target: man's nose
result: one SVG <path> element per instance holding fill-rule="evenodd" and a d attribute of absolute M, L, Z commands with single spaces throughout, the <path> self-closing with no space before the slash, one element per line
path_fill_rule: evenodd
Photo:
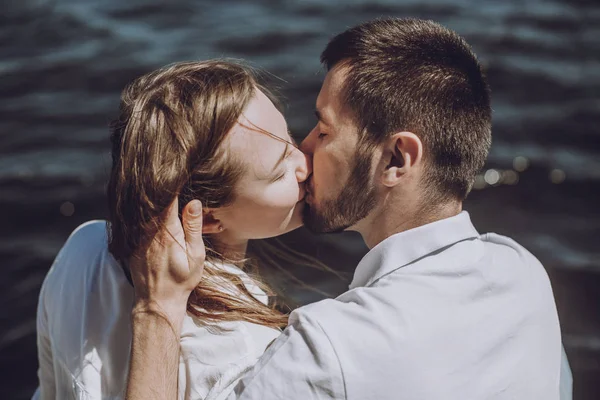
<path fill-rule="evenodd" d="M 315 138 L 315 128 L 310 132 L 300 144 L 299 148 L 304 154 L 311 155 L 311 157 L 314 152 Z"/>

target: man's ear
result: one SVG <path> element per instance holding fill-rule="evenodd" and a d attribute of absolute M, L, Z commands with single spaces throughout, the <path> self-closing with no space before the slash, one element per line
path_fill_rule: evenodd
<path fill-rule="evenodd" d="M 223 232 L 224 228 L 220 220 L 214 216 L 213 209 L 205 208 L 203 210 L 203 217 L 202 234 L 211 234 Z"/>
<path fill-rule="evenodd" d="M 422 142 L 418 136 L 411 132 L 405 131 L 394 133 L 390 136 L 385 145 L 384 152 L 384 160 L 386 164 L 382 180 L 383 184 L 388 187 L 396 186 L 400 181 L 405 176 L 421 163 L 423 152 L 423 146 Z"/>

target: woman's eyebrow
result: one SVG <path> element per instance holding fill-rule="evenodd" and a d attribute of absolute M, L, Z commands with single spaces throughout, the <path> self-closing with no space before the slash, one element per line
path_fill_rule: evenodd
<path fill-rule="evenodd" d="M 298 147 L 297 141 L 292 137 L 291 132 L 288 127 L 287 132 L 290 139 L 291 140 L 287 140 L 276 135 L 251 123 L 252 127 L 250 127 L 242 123 L 239 125 L 249 130 L 268 135 L 269 136 L 278 141 L 291 145 L 295 147 Z"/>
<path fill-rule="evenodd" d="M 290 144 L 286 143 L 286 145 L 284 151 L 273 168 L 273 170 L 277 170 L 280 165 L 291 153 L 289 150 L 288 152 Z"/>

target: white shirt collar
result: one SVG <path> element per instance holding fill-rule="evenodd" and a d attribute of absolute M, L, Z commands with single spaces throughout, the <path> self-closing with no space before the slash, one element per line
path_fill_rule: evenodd
<path fill-rule="evenodd" d="M 369 285 L 385 275 L 431 253 L 464 240 L 476 238 L 480 235 L 472 224 L 468 212 L 463 211 L 457 215 L 395 234 L 387 238 L 378 244 L 365 255 L 357 267 L 352 281 L 349 289 Z"/>

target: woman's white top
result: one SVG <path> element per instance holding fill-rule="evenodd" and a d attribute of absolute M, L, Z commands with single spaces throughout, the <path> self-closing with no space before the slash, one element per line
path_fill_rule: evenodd
<path fill-rule="evenodd" d="M 41 289 L 37 314 L 37 338 L 39 361 L 39 386 L 32 399 L 119 399 L 124 398 L 129 367 L 131 339 L 131 314 L 133 303 L 133 289 L 120 266 L 108 251 L 106 225 L 105 221 L 91 221 L 77 228 L 64 245 L 50 269 Z M 278 330 L 246 322 L 227 322 L 217 324 L 225 330 L 212 329 L 188 314 L 183 323 L 179 372 L 179 399 L 225 399 L 242 375 L 253 366 L 269 344 L 280 334 Z M 233 265 L 225 265 L 226 270 L 240 274 L 249 291 L 265 304 L 268 298 L 243 272 Z"/>

